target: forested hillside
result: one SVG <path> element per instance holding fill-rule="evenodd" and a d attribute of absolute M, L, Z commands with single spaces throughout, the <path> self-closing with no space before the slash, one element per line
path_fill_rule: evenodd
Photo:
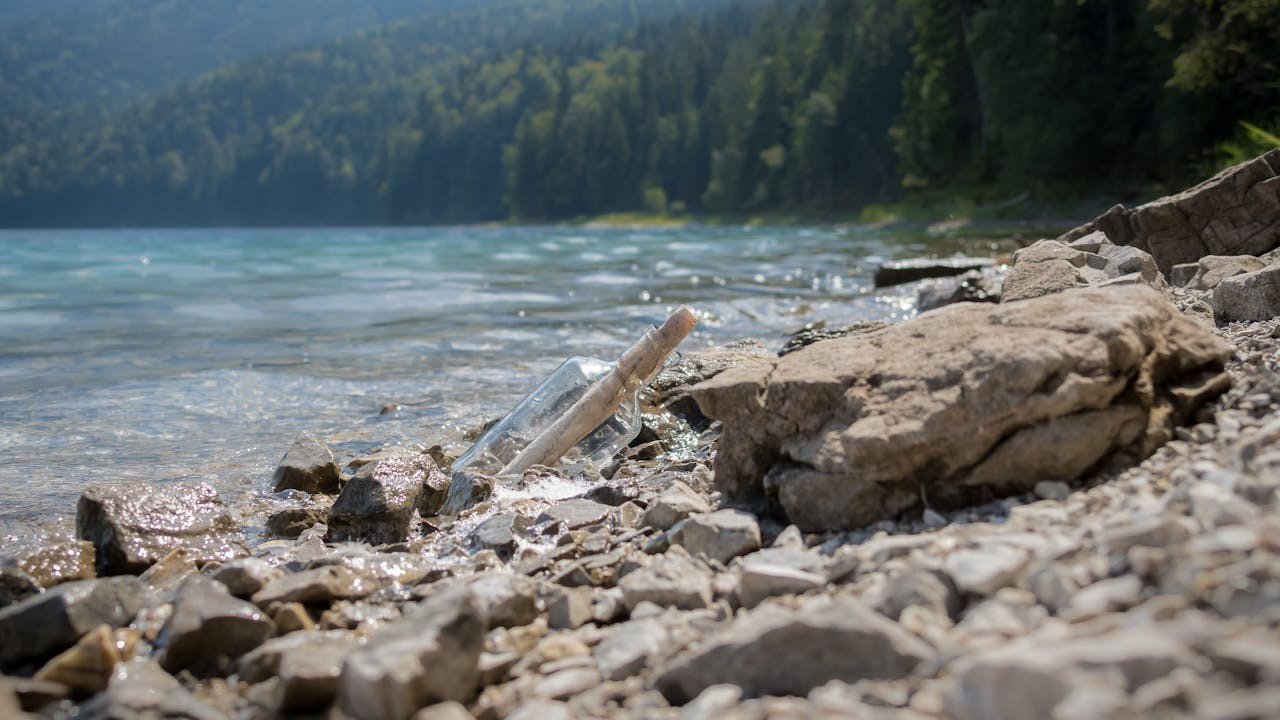
<path fill-rule="evenodd" d="M 0 123 L 0 225 L 430 223 L 517 219 L 550 220 L 630 210 L 748 213 L 777 210 L 853 212 L 866 203 L 977 187 L 998 194 L 1134 194 L 1176 183 L 1274 143 L 1280 120 L 1280 0 L 754 0 L 492 0 L 485 5 L 439 1 L 431 13 L 374 27 L 308 48 L 257 55 L 120 109 L 98 109 L 67 122 L 31 126 L 7 108 Z"/>

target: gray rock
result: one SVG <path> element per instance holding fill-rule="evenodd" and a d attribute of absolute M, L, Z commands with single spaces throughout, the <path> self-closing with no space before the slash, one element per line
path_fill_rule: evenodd
<path fill-rule="evenodd" d="M 944 278 L 923 281 L 917 293 L 917 308 L 920 313 L 961 302 L 986 302 L 997 303 L 1001 301 L 1004 272 L 994 266 L 980 271 L 974 270 L 952 278 Z"/>
<path fill-rule="evenodd" d="M 96 695 L 80 707 L 76 716 L 77 720 L 115 720 L 139 718 L 172 718 L 186 720 L 225 720 L 225 714 L 198 700 L 173 677 L 149 660 L 136 660 L 118 666 L 105 691 Z"/>
<path fill-rule="evenodd" d="M 1280 150 L 1273 150 L 1259 157 L 1224 170 L 1212 178 L 1188 190 L 1130 209 L 1118 205 L 1089 223 L 1064 235 L 1061 240 L 1075 239 L 1089 232 L 1101 231 L 1115 244 L 1133 246 L 1152 254 L 1162 272 L 1168 273 L 1175 264 L 1195 262 L 1207 255 L 1262 255 L 1280 244 Z"/>
<path fill-rule="evenodd" d="M 358 599 L 373 593 L 381 584 L 373 579 L 341 565 L 330 565 L 285 575 L 272 580 L 250 598 L 258 607 L 267 608 L 274 603 L 296 602 L 306 604 L 321 604 L 344 599 Z"/>
<path fill-rule="evenodd" d="M 322 632 L 298 632 L 282 637 L 269 640 L 243 657 L 238 664 L 240 679 L 249 683 L 258 683 L 279 678 L 277 705 L 279 711 L 290 713 L 321 711 L 331 705 L 336 697 L 339 675 L 347 656 L 359 646 L 357 636 L 344 631 L 326 631 Z"/>
<path fill-rule="evenodd" d="M 960 275 L 973 270 L 979 270 L 994 265 L 995 261 L 989 258 L 953 257 L 952 258 L 932 259 L 923 258 L 902 260 L 886 263 L 877 268 L 873 275 L 873 281 L 876 288 L 887 287 L 929 278 L 946 277 Z"/>
<path fill-rule="evenodd" d="M 1043 240 L 1014 253 L 1014 265 L 1006 277 L 1002 291 L 1001 302 L 1020 300 L 1061 292 L 1075 287 L 1103 284 L 1125 279 L 1159 288 L 1165 287 L 1165 281 L 1154 260 L 1149 254 L 1135 247 L 1102 244 L 1096 252 L 1089 252 L 1052 240 Z"/>
<path fill-rule="evenodd" d="M 664 656 L 673 641 L 665 623 L 659 618 L 643 618 L 614 625 L 592 652 L 602 677 L 609 680 L 620 680 L 637 674 Z"/>
<path fill-rule="evenodd" d="M 265 524 L 266 530 L 273 536 L 283 538 L 296 538 L 304 532 L 318 524 L 324 524 L 327 519 L 328 507 L 313 506 L 310 507 L 285 508 L 269 515 Z"/>
<path fill-rule="evenodd" d="M 273 492 L 293 489 L 313 493 L 335 494 L 339 489 L 339 467 L 330 448 L 309 431 L 299 434 L 280 462 L 273 475 Z"/>
<path fill-rule="evenodd" d="M 43 587 L 48 588 L 65 582 L 95 578 L 95 550 L 92 543 L 85 541 L 54 542 L 26 555 L 18 562 L 18 566 Z"/>
<path fill-rule="evenodd" d="M 502 513 L 493 516 L 480 523 L 465 539 L 466 546 L 473 552 L 492 549 L 500 558 L 509 559 L 517 548 L 517 537 L 534 524 L 528 518 L 516 513 Z"/>
<path fill-rule="evenodd" d="M 826 576 L 786 565 L 773 563 L 760 559 L 748 559 L 743 563 L 737 589 L 738 597 L 743 606 L 750 608 L 754 607 L 768 597 L 790 594 L 798 594 L 824 586 L 826 582 Z"/>
<path fill-rule="evenodd" d="M 875 605 L 875 609 L 891 619 L 897 620 L 908 607 L 925 607 L 943 617 L 957 618 L 963 605 L 963 599 L 948 574 L 924 568 L 913 567 L 889 580 Z"/>
<path fill-rule="evenodd" d="M 242 599 L 251 597 L 272 581 L 284 575 L 283 571 L 258 558 L 240 558 L 218 567 L 209 574 L 211 578 L 223 584 L 231 595 Z"/>
<path fill-rule="evenodd" d="M 682 546 L 691 553 L 726 563 L 734 557 L 759 549 L 762 544 L 759 525 L 754 515 L 734 509 L 726 509 L 708 513 L 693 514 L 681 521 L 669 531 L 670 542 Z"/>
<path fill-rule="evenodd" d="M 756 339 L 745 339 L 719 347 L 682 354 L 678 361 L 660 371 L 649 384 L 645 391 L 653 405 L 671 404 L 686 394 L 689 388 L 726 370 L 756 357 L 773 357 L 774 353 Z"/>
<path fill-rule="evenodd" d="M 645 526 L 664 531 L 669 529 L 681 520 L 693 513 L 704 513 L 710 511 L 710 507 L 705 498 L 693 490 L 682 481 L 675 480 L 650 503 L 643 514 L 641 522 Z"/>
<path fill-rule="evenodd" d="M 159 663 L 164 670 L 174 673 L 184 669 L 198 674 L 213 673 L 223 668 L 229 659 L 233 660 L 262 644 L 275 630 L 274 622 L 256 606 L 232 596 L 222 584 L 204 576 L 197 575 L 189 578 L 179 587 L 173 602 L 173 609 L 156 642 L 160 648 Z"/>
<path fill-rule="evenodd" d="M 361 466 L 356 473 L 344 486 L 328 513 L 326 541 L 363 541 L 374 545 L 401 542 L 407 539 L 411 520 L 422 494 L 425 481 L 432 472 L 438 472 L 433 459 L 426 453 L 411 454 L 407 453 L 385 457 Z"/>
<path fill-rule="evenodd" d="M 72 646 L 85 634 L 102 624 L 120 628 L 130 622 L 145 603 L 147 592 L 145 584 L 134 576 L 76 581 L 65 583 L 0 610 L 0 668 L 7 668 L 28 661 L 37 660 Z"/>
<path fill-rule="evenodd" d="M 1181 643 L 1168 636 L 1149 629 L 1119 629 L 1106 634 L 1061 640 L 1051 640 L 1032 636 L 1011 642 L 960 661 L 953 672 L 953 684 L 947 696 L 947 711 L 959 720 L 1037 720 L 1056 716 L 1054 709 L 1076 690 L 1088 691 L 1100 685 L 1108 685 L 1101 673 L 1116 673 L 1130 691 L 1165 676 L 1178 667 L 1198 667 L 1203 663 Z"/>
<path fill-rule="evenodd" d="M 1124 575 L 1119 577 L 1105 579 L 1084 588 L 1075 594 L 1068 604 L 1064 615 L 1073 620 L 1090 618 L 1105 613 L 1128 609 L 1138 604 L 1142 595 L 1142 581 L 1134 575 Z"/>
<path fill-rule="evenodd" d="M 493 493 L 494 481 L 491 477 L 464 472 L 452 474 L 450 484 L 443 506 L 439 509 L 438 514 L 451 516 L 456 515 L 473 506 L 488 499 Z"/>
<path fill-rule="evenodd" d="M 847 325 L 828 327 L 824 323 L 810 324 L 790 336 L 777 353 L 778 356 L 786 355 L 818 342 L 872 332 L 888 327 L 889 323 L 874 321 L 864 321 Z"/>
<path fill-rule="evenodd" d="M 981 550 L 960 550 L 949 555 L 944 562 L 944 570 L 956 587 L 962 592 L 983 596 L 994 594 L 999 589 L 1013 584 L 1030 562 L 1030 555 L 1024 549 L 1003 545 L 995 545 Z"/>
<path fill-rule="evenodd" d="M 738 616 L 726 627 L 658 669 L 653 685 L 673 702 L 687 702 L 715 684 L 732 684 L 742 688 L 745 695 L 806 695 L 810 690 L 833 679 L 851 682 L 866 678 L 895 678 L 907 676 L 922 660 L 934 654 L 927 645 L 891 621 L 849 597 L 815 599 L 793 610 L 767 604 Z"/>
<path fill-rule="evenodd" d="M 43 589 L 38 581 L 20 568 L 15 566 L 0 567 L 0 608 L 8 607 L 25 599 L 40 593 Z"/>
<path fill-rule="evenodd" d="M 611 510 L 610 506 L 584 498 L 575 498 L 554 504 L 535 519 L 537 525 L 560 523 L 568 530 L 574 530 L 599 523 L 605 519 Z"/>
<path fill-rule="evenodd" d="M 685 556 L 669 551 L 651 564 L 637 569 L 625 575 L 618 584 L 623 594 L 623 600 L 629 611 L 633 611 L 640 602 L 649 602 L 662 607 L 673 607 L 683 609 L 695 609 L 708 606 L 711 601 L 712 590 L 710 577 L 704 569 Z"/>
<path fill-rule="evenodd" d="M 1232 276 L 1224 279 L 1216 286 L 1209 300 L 1217 319 L 1228 322 L 1269 320 L 1280 315 L 1280 263 L 1274 263 L 1260 270 Z"/>
<path fill-rule="evenodd" d="M 408 612 L 404 619 L 382 627 L 371 636 L 366 645 L 349 656 L 340 674 L 338 700 L 344 712 L 359 720 L 406 720 L 418 709 L 435 702 L 469 700 L 475 691 L 479 675 L 478 664 L 485 633 L 484 621 L 465 589 L 459 586 L 428 599 Z"/>
<path fill-rule="evenodd" d="M 758 505 L 767 499 L 803 531 L 853 529 L 917 506 L 923 493 L 934 507 L 967 505 L 984 496 L 1022 493 L 1041 480 L 1071 481 L 1103 461 L 1130 462 L 1147 456 L 1172 435 L 1172 426 L 1230 383 L 1222 368 L 1230 349 L 1208 330 L 1177 312 L 1159 293 L 1140 287 L 1083 289 L 1006 305 L 960 304 L 926 314 L 875 334 L 823 342 L 777 360 L 758 359 L 717 376 L 692 390 L 705 413 L 725 424 L 716 457 L 715 482 L 728 501 Z"/>
<path fill-rule="evenodd" d="M 448 499 L 448 495 L 451 485 L 451 479 L 444 471 L 448 469 L 447 465 L 440 464 L 439 459 L 432 455 L 433 459 L 431 467 L 423 479 L 422 490 L 417 507 L 420 517 L 427 518 L 441 514 Z"/>
<path fill-rule="evenodd" d="M 539 611 L 536 598 L 536 587 L 533 581 L 526 576 L 496 571 L 479 574 L 465 580 L 470 594 L 488 629 L 503 627 L 507 628 L 527 625 L 537 618 Z"/>
<path fill-rule="evenodd" d="M 1267 266 L 1266 262 L 1256 257 L 1247 255 L 1230 256 L 1210 255 L 1200 258 L 1194 265 L 1194 271 L 1184 284 L 1187 289 L 1207 291 L 1215 289 L 1222 281 L 1230 277 L 1260 270 Z"/>
<path fill-rule="evenodd" d="M 246 554 L 239 528 L 212 487 L 205 483 L 157 483 L 94 484 L 83 491 L 77 506 L 76 526 L 78 538 L 92 542 L 95 547 L 98 573 L 104 575 L 137 574 L 179 547 L 187 548 L 195 558 L 204 561 L 226 561 Z"/>
<path fill-rule="evenodd" d="M 573 629 L 579 627 L 593 619 L 593 610 L 589 588 L 560 587 L 556 591 L 547 605 L 547 617 L 548 627 L 552 629 Z"/>

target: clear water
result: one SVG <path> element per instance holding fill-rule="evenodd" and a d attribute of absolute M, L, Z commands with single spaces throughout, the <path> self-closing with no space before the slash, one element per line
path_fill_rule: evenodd
<path fill-rule="evenodd" d="M 0 231 L 0 537 L 15 540 L 69 525 L 81 487 L 90 481 L 205 479 L 231 499 L 260 498 L 268 491 L 272 469 L 299 430 L 314 430 L 344 458 L 388 443 L 440 443 L 459 453 L 464 432 L 505 411 L 568 355 L 614 356 L 678 303 L 688 304 L 704 317 L 685 350 L 754 335 L 775 346 L 807 323 L 901 318 L 913 312 L 913 290 L 873 291 L 869 273 L 884 259 L 1007 249 L 1003 233 L 909 233 L 850 228 L 695 228 L 470 227 L 431 229 Z"/>

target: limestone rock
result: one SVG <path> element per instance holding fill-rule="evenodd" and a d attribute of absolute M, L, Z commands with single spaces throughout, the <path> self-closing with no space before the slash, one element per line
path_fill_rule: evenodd
<path fill-rule="evenodd" d="M 807 325 L 802 329 L 792 334 L 778 351 L 777 356 L 786 355 L 818 342 L 872 332 L 888 327 L 889 323 L 874 321 L 864 321 L 846 325 L 831 327 L 821 323 Z"/>
<path fill-rule="evenodd" d="M 1146 456 L 1171 437 L 1173 426 L 1226 387 L 1228 347 L 1208 330 L 1177 312 L 1159 293 L 1144 287 L 1085 288 L 1005 305 L 963 304 L 946 307 L 877 333 L 825 342 L 775 360 L 760 359 L 725 372 L 692 390 L 705 413 L 725 424 L 716 459 L 715 483 L 729 501 L 759 505 L 763 500 L 805 532 L 856 528 L 916 506 L 923 492 L 934 507 L 964 505 L 979 497 L 1026 492 L 1039 480 L 1071 481 L 1105 460 L 1131 462 Z"/>
<path fill-rule="evenodd" d="M 103 575 L 138 574 L 179 546 L 187 548 L 196 559 L 225 561 L 246 554 L 239 528 L 212 487 L 205 483 L 157 483 L 98 484 L 87 487 L 80 497 L 77 508 L 76 525 L 78 538 L 94 543 L 98 573 Z"/>
<path fill-rule="evenodd" d="M 1209 301 L 1217 319 L 1228 322 L 1269 320 L 1280 315 L 1280 263 L 1274 263 L 1262 269 L 1232 276 L 1222 280 L 1215 288 Z"/>
<path fill-rule="evenodd" d="M 341 672 L 339 683 L 339 704 L 345 712 L 358 720 L 406 720 L 418 709 L 435 702 L 468 700 L 474 694 L 478 678 L 478 663 L 484 639 L 484 621 L 465 589 L 458 587 L 430 598 L 409 612 L 404 619 L 382 627 L 370 637 L 367 644 L 348 657 Z"/>
<path fill-rule="evenodd" d="M 674 607 L 682 609 L 695 609 L 705 607 L 710 604 L 712 591 L 710 578 L 704 570 L 687 557 L 669 551 L 660 559 L 647 566 L 636 569 L 624 576 L 618 584 L 622 591 L 624 601 L 629 611 L 634 610 L 637 605 L 646 601 L 662 607 Z"/>
<path fill-rule="evenodd" d="M 1130 209 L 1118 205 L 1089 223 L 1066 234 L 1061 239 L 1073 239 L 1089 232 L 1102 231 L 1114 244 L 1134 246 L 1151 254 L 1162 272 L 1167 273 L 1176 264 L 1195 262 L 1207 255 L 1262 255 L 1280 245 L 1280 148 L 1225 170 L 1189 190 Z"/>
<path fill-rule="evenodd" d="M 672 528 L 669 534 L 670 542 L 680 545 L 694 555 L 699 555 L 725 563 L 734 557 L 759 549 L 761 544 L 760 528 L 756 518 L 749 513 L 730 509 L 726 509 L 708 513 L 692 514 Z"/>
<path fill-rule="evenodd" d="M 361 466 L 353 477 L 347 481 L 328 513 L 326 541 L 363 541 L 374 545 L 405 541 L 408 536 L 411 519 L 422 495 L 424 483 L 431 474 L 438 471 L 431 456 L 425 453 L 413 454 L 406 453 L 385 457 Z"/>
<path fill-rule="evenodd" d="M 765 560 L 754 560 L 750 558 L 743 563 L 737 591 L 742 605 L 749 608 L 754 607 L 768 597 L 789 594 L 798 594 L 821 587 L 826 584 L 826 578 L 822 575 L 786 565 L 772 563 Z"/>
<path fill-rule="evenodd" d="M 95 550 L 92 543 L 86 541 L 56 542 L 24 556 L 17 565 L 33 578 L 43 587 L 48 588 L 64 582 L 91 579 L 95 577 Z"/>
<path fill-rule="evenodd" d="M 665 531 L 692 513 L 704 513 L 710 511 L 710 507 L 705 498 L 691 489 L 688 485 L 679 480 L 673 480 L 650 504 L 643 514 L 641 522 L 645 526 Z"/>
<path fill-rule="evenodd" d="M 278 710 L 288 713 L 313 712 L 323 710 L 333 703 L 337 691 L 340 672 L 347 656 L 359 646 L 357 636 L 345 631 L 325 631 L 321 632 L 296 632 L 284 637 L 269 640 L 243 657 L 238 664 L 240 677 L 244 682 L 257 683 L 279 677 Z"/>
<path fill-rule="evenodd" d="M 219 669 L 228 658 L 235 659 L 258 646 L 275 631 L 274 623 L 256 606 L 231 596 L 222 584 L 197 574 L 188 578 L 179 588 L 174 599 L 172 614 L 162 628 L 157 644 L 161 649 L 159 664 L 167 671 L 191 670 L 197 673 L 208 673 Z"/>
<path fill-rule="evenodd" d="M 1001 588 L 1013 584 L 1017 578 L 1030 562 L 1030 556 L 1025 550 L 1007 545 L 995 545 L 988 548 L 956 551 L 947 557 L 944 564 L 945 571 L 959 591 L 982 596 L 991 595 Z"/>
<path fill-rule="evenodd" d="M 620 680 L 638 673 L 662 657 L 672 642 L 666 625 L 659 618 L 644 618 L 613 625 L 608 635 L 594 648 L 593 655 L 602 676 L 610 680 Z"/>
<path fill-rule="evenodd" d="M 866 678 L 896 678 L 906 676 L 932 652 L 928 646 L 896 624 L 851 597 L 815 599 L 793 610 L 767 604 L 738 616 L 726 627 L 680 655 L 659 670 L 653 685 L 673 702 L 687 702 L 712 685 L 725 683 L 739 686 L 747 696 L 772 695 L 805 695 L 812 689 L 834 679 L 852 682 Z"/>
<path fill-rule="evenodd" d="M 280 462 L 273 475 L 273 493 L 289 489 L 299 490 L 311 493 L 336 493 L 339 489 L 339 467 L 330 448 L 309 431 L 299 434 Z"/>
<path fill-rule="evenodd" d="M 1083 245 L 1080 240 L 1073 246 L 1050 240 L 1043 240 L 1014 253 L 1014 265 L 1006 277 L 1002 291 L 1001 303 L 1052 294 L 1076 287 L 1103 284 L 1127 278 L 1158 288 L 1164 287 L 1165 281 L 1154 260 L 1149 254 L 1135 247 L 1121 246 L 1103 242 L 1095 243 L 1098 249 L 1092 252 L 1080 249 Z"/>
<path fill-rule="evenodd" d="M 180 718 L 184 720 L 225 720 L 225 714 L 198 700 L 173 677 L 149 660 L 137 660 L 117 666 L 105 691 L 96 695 L 79 708 L 76 720 L 117 720 L 123 718 Z"/>
<path fill-rule="evenodd" d="M 1201 258 L 1191 266 L 1195 269 L 1183 285 L 1189 289 L 1206 291 L 1213 290 L 1224 280 L 1230 277 L 1263 269 L 1267 266 L 1266 262 L 1256 257 L 1247 255 L 1229 256 L 1210 255 Z"/>
<path fill-rule="evenodd" d="M 120 577 L 68 582 L 0 610 L 0 668 L 9 667 L 25 661 L 36 660 L 70 647 L 84 635 L 99 626 L 122 627 L 131 621 L 144 604 L 147 590 L 145 584 L 135 577 Z"/>

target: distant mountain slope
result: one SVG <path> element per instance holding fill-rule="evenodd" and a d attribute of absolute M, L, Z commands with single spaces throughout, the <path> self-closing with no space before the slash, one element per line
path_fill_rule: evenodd
<path fill-rule="evenodd" d="M 5 0 L 2 18 L 9 18 L 0 28 L 0 107 L 7 113 L 33 113 L 75 104 L 102 103 L 119 106 L 141 95 L 181 83 L 209 71 L 264 53 L 309 44 L 404 18 L 489 4 L 490 0 L 146 0 L 40 0 L 40 6 L 21 0 Z"/>

